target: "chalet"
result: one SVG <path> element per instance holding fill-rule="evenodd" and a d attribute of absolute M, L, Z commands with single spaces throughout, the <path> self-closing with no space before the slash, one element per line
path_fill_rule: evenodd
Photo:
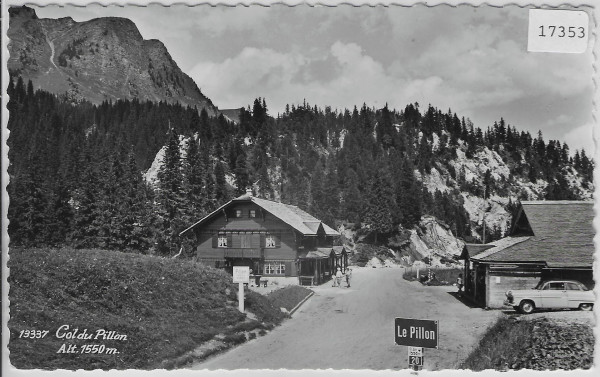
<path fill-rule="evenodd" d="M 219 268 L 232 269 L 233 266 L 249 266 L 256 275 L 298 277 L 300 283 L 315 285 L 328 280 L 338 267 L 343 268 L 347 267 L 347 254 L 343 246 L 334 246 L 334 242 L 340 235 L 337 231 L 295 206 L 254 197 L 250 189 L 245 194 L 228 202 L 213 212 L 180 233 L 180 236 L 194 234 L 196 239 L 196 256 L 198 261 Z"/>
<path fill-rule="evenodd" d="M 512 289 L 534 288 L 539 281 L 555 278 L 572 279 L 580 281 L 591 289 L 594 285 L 593 274 L 594 245 L 593 240 L 595 233 L 593 227 L 594 211 L 593 202 L 571 201 L 531 201 L 522 203 L 516 215 L 509 236 L 490 244 L 476 245 L 468 244 L 460 257 L 465 260 L 464 270 L 465 294 L 481 307 L 500 308 L 505 298 L 505 292 Z"/>

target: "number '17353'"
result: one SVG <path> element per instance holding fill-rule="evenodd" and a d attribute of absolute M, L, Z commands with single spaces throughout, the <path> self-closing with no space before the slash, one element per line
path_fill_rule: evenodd
<path fill-rule="evenodd" d="M 565 37 L 572 38 L 584 38 L 586 31 L 584 27 L 570 27 L 550 25 L 546 26 L 543 25 L 539 26 L 540 32 L 539 37 L 557 37 L 561 38 Z"/>

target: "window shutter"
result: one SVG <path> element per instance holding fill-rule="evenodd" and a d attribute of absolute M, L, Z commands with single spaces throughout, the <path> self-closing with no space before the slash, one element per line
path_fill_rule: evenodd
<path fill-rule="evenodd" d="M 276 248 L 280 248 L 281 246 L 281 234 L 277 234 L 275 237 L 274 235 L 275 239 L 275 246 Z"/>
<path fill-rule="evenodd" d="M 292 262 L 286 262 L 284 263 L 285 267 L 285 276 L 292 276 Z"/>
<path fill-rule="evenodd" d="M 233 244 L 232 241 L 232 234 L 228 234 L 227 237 L 227 247 L 230 248 L 231 248 Z"/>
<path fill-rule="evenodd" d="M 213 248 L 217 248 L 218 246 L 218 234 L 214 234 L 212 238 L 212 246 Z"/>
<path fill-rule="evenodd" d="M 264 234 L 260 234 L 260 248 L 265 248 L 266 244 L 266 235 Z"/>

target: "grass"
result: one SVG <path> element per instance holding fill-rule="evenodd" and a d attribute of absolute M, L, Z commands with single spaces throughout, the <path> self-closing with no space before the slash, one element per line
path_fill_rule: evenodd
<path fill-rule="evenodd" d="M 256 315 L 260 323 L 249 320 L 237 310 L 237 286 L 231 282 L 231 276 L 222 271 L 187 260 L 174 260 L 142 255 L 99 250 L 47 249 L 29 249 L 11 248 L 9 261 L 10 337 L 9 346 L 11 363 L 19 369 L 129 369 L 151 369 L 164 360 L 178 357 L 220 333 L 232 334 L 231 329 L 243 331 L 249 328 L 271 329 L 287 317 L 263 295 L 247 291 L 246 307 Z M 127 340 L 66 340 L 56 338 L 56 331 L 63 324 L 91 334 L 100 329 L 111 330 L 127 336 Z M 80 348 L 84 344 L 101 344 L 118 350 L 119 354 L 57 354 L 63 344 L 73 344 Z M 49 334 L 43 339 L 18 338 L 21 330 L 48 330 Z"/>
<path fill-rule="evenodd" d="M 285 308 L 289 312 L 299 303 L 311 293 L 312 291 L 306 288 L 299 286 L 295 286 L 291 285 L 280 289 L 276 290 L 267 295 L 268 299 L 272 302 L 275 307 L 281 308 Z"/>
<path fill-rule="evenodd" d="M 479 371 L 487 369 L 506 370 L 512 369 L 557 370 L 589 369 L 593 364 L 593 357 L 595 341 L 592 326 L 574 323 L 570 324 L 560 324 L 551 322 L 546 318 L 518 320 L 510 317 L 501 317 L 496 323 L 487 330 L 477 347 L 459 367 Z"/>
<path fill-rule="evenodd" d="M 463 269 L 459 268 L 434 268 L 430 270 L 435 274 L 436 279 L 429 285 L 453 285 L 456 281 L 460 273 L 463 273 Z M 403 276 L 404 280 L 413 281 L 417 280 L 416 273 L 417 275 L 417 269 L 405 269 Z M 421 281 L 428 276 L 428 269 L 420 269 L 419 275 Z"/>
<path fill-rule="evenodd" d="M 470 369 L 475 371 L 479 371 L 487 369 L 500 369 L 505 360 L 513 359 L 517 357 L 523 352 L 523 348 L 527 346 L 529 338 L 533 329 L 533 322 L 525 321 L 520 321 L 516 322 L 506 317 L 501 317 L 498 321 L 487 330 L 476 348 L 460 366 L 461 369 Z"/>

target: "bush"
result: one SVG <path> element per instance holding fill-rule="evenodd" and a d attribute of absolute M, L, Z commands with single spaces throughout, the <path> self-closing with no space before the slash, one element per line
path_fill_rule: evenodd
<path fill-rule="evenodd" d="M 243 333 L 236 333 L 234 334 L 230 334 L 225 336 L 223 340 L 225 343 L 229 343 L 235 345 L 243 343 L 247 340 L 245 334 Z"/>
<path fill-rule="evenodd" d="M 463 269 L 459 268 L 431 268 L 432 275 L 435 275 L 435 277 L 432 281 L 428 281 L 429 277 L 428 270 L 424 268 L 420 270 L 419 282 L 430 285 L 453 285 L 456 281 L 460 273 L 463 273 Z M 406 268 L 403 274 L 403 278 L 409 281 L 413 281 L 417 280 L 416 276 L 417 272 L 417 269 L 411 268 Z"/>
<path fill-rule="evenodd" d="M 582 368 L 587 370 L 593 365 L 594 342 L 593 327 L 580 324 L 567 324 L 561 325 L 549 322 L 547 318 L 528 320 L 520 320 L 508 317 L 502 317 L 487 330 L 476 348 L 459 367 L 476 371 L 488 369 L 504 370 L 511 369 L 532 369 L 536 370 L 559 369 L 569 370 Z"/>

